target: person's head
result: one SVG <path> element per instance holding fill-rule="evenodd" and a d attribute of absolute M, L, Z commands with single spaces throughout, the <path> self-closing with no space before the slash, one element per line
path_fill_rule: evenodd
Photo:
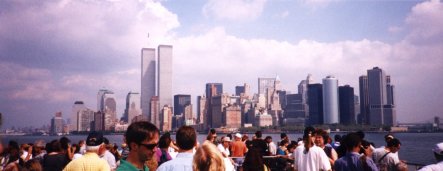
<path fill-rule="evenodd" d="M 287 149 L 289 153 L 294 153 L 292 152 L 296 149 L 297 145 L 296 143 L 292 143 L 288 145 L 287 148 Z"/>
<path fill-rule="evenodd" d="M 272 137 L 270 136 L 266 136 L 265 139 L 266 143 L 271 143 L 272 141 Z"/>
<path fill-rule="evenodd" d="M 171 141 L 170 134 L 164 134 L 160 137 L 159 142 L 159 148 L 164 149 L 168 148 L 170 145 Z"/>
<path fill-rule="evenodd" d="M 287 147 L 289 145 L 289 141 L 287 139 L 283 139 L 280 143 L 279 145 L 283 147 Z"/>
<path fill-rule="evenodd" d="M 189 126 L 184 126 L 180 127 L 176 134 L 176 139 L 177 145 L 180 149 L 181 150 L 187 151 L 193 149 L 193 148 L 197 143 L 197 138 L 195 129 Z"/>
<path fill-rule="evenodd" d="M 288 137 L 286 133 L 281 133 L 280 136 L 282 140 L 287 139 L 288 139 Z"/>
<path fill-rule="evenodd" d="M 263 158 L 260 149 L 256 148 L 250 148 L 246 154 L 243 165 L 243 171 L 252 171 L 263 170 Z"/>
<path fill-rule="evenodd" d="M 340 135 L 336 134 L 334 137 L 334 141 L 336 142 L 340 142 L 342 138 Z"/>
<path fill-rule="evenodd" d="M 401 144 L 401 142 L 397 139 L 395 138 L 387 142 L 387 148 L 389 148 L 389 150 L 393 153 L 394 153 L 400 150 Z"/>
<path fill-rule="evenodd" d="M 76 153 L 80 153 L 80 146 L 77 144 L 73 144 L 72 147 L 72 149 L 76 149 L 72 152 Z"/>
<path fill-rule="evenodd" d="M 225 148 L 229 147 L 230 143 L 231 143 L 231 139 L 228 137 L 224 137 L 222 140 L 222 144 Z"/>
<path fill-rule="evenodd" d="M 256 138 L 259 139 L 262 137 L 262 132 L 260 131 L 256 131 L 255 134 Z"/>
<path fill-rule="evenodd" d="M 305 150 L 308 151 L 309 151 L 309 148 L 313 146 L 315 138 L 315 129 L 311 126 L 309 126 L 305 128 L 303 138 L 304 143 L 305 147 Z"/>
<path fill-rule="evenodd" d="M 47 153 L 56 152 L 62 152 L 63 148 L 62 150 L 61 144 L 59 140 L 54 140 L 50 142 L 50 147 L 48 151 L 47 152 Z"/>
<path fill-rule="evenodd" d="M 211 129 L 210 130 L 210 134 L 216 134 L 216 130 L 213 128 Z"/>
<path fill-rule="evenodd" d="M 361 139 L 363 140 L 365 137 L 365 133 L 362 131 L 360 130 L 356 132 L 357 134 L 360 138 Z"/>
<path fill-rule="evenodd" d="M 244 134 L 242 137 L 242 141 L 246 141 L 250 139 L 249 138 L 248 135 Z"/>
<path fill-rule="evenodd" d="M 69 138 L 65 137 L 61 137 L 59 141 L 61 146 L 63 150 L 67 150 L 69 148 L 70 144 L 70 142 L 71 142 Z"/>
<path fill-rule="evenodd" d="M 141 121 L 139 122 L 135 122 L 130 125 L 127 130 L 125 134 L 125 141 L 128 146 L 130 150 L 129 155 L 141 163 L 145 162 L 152 158 L 155 153 L 158 143 L 159 139 L 159 131 L 157 127 L 151 123 L 146 121 Z"/>
<path fill-rule="evenodd" d="M 215 134 L 208 134 L 206 140 L 210 141 L 210 142 L 214 143 L 217 137 L 217 135 Z"/>
<path fill-rule="evenodd" d="M 371 147 L 371 143 L 365 140 L 362 140 L 361 143 L 361 147 L 359 153 L 369 157 L 370 156 L 372 156 L 372 153 L 373 151 Z"/>
<path fill-rule="evenodd" d="M 232 133 L 231 135 L 230 133 L 225 136 L 230 138 L 230 139 L 234 138 L 232 137 Z"/>
<path fill-rule="evenodd" d="M 435 157 L 438 162 L 443 161 L 443 142 L 436 144 L 434 148 L 433 149 L 434 155 Z"/>
<path fill-rule="evenodd" d="M 39 160 L 37 159 L 32 159 L 28 161 L 27 161 L 24 166 L 25 166 L 25 169 L 23 170 L 34 171 L 43 171 L 42 165 L 41 164 Z"/>
<path fill-rule="evenodd" d="M 328 133 L 325 131 L 321 129 L 317 129 L 314 134 L 315 134 L 315 138 L 314 142 L 317 146 L 322 147 L 324 147 L 327 142 L 327 141 L 329 137 Z"/>
<path fill-rule="evenodd" d="M 361 144 L 361 136 L 358 135 L 358 133 L 348 133 L 344 140 L 344 144 L 343 144 L 348 152 L 359 152 Z"/>
<path fill-rule="evenodd" d="M 33 147 L 33 152 L 36 154 L 40 154 L 42 151 L 43 150 L 45 149 L 45 144 L 46 144 L 44 140 L 36 140 Z"/>
<path fill-rule="evenodd" d="M 234 136 L 236 141 L 241 141 L 242 139 L 242 135 L 240 133 L 236 133 L 235 136 Z"/>
<path fill-rule="evenodd" d="M 194 171 L 210 171 L 225 170 L 224 165 L 223 156 L 213 143 L 205 142 L 197 149 L 193 159 L 193 162 L 192 166 Z"/>
<path fill-rule="evenodd" d="M 86 151 L 88 152 L 92 152 L 96 153 L 100 155 L 105 148 L 104 142 L 104 138 L 102 133 L 100 132 L 94 132 L 96 131 L 89 133 L 86 140 Z"/>
<path fill-rule="evenodd" d="M 78 143 L 79 148 L 80 147 L 85 146 L 85 140 L 80 140 Z"/>
<path fill-rule="evenodd" d="M 387 144 L 390 140 L 394 139 L 394 136 L 392 134 L 388 134 L 384 136 L 385 141 Z"/>

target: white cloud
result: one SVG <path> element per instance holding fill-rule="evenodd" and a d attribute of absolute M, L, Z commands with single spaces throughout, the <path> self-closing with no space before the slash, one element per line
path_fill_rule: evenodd
<path fill-rule="evenodd" d="M 301 0 L 302 4 L 303 4 L 308 7 L 309 7 L 314 10 L 324 8 L 328 6 L 328 5 L 334 1 L 339 1 L 337 0 Z"/>
<path fill-rule="evenodd" d="M 240 21 L 246 21 L 253 20 L 259 17 L 262 13 L 267 0 L 233 0 L 227 1 L 213 0 L 209 0 L 204 6 L 202 10 L 203 14 L 207 17 L 213 17 L 217 19 L 235 20 Z"/>
<path fill-rule="evenodd" d="M 439 44 L 443 43 L 443 3 L 438 0 L 431 0 L 420 3 L 413 7 L 411 13 L 407 17 L 405 21 L 407 26 L 410 30 L 410 34 L 406 38 L 407 41 L 417 44 L 424 44 L 422 43 L 430 44 L 439 43 Z"/>
<path fill-rule="evenodd" d="M 398 26 L 391 26 L 387 28 L 389 29 L 387 30 L 391 33 L 395 33 L 393 34 L 398 33 L 404 30 L 403 29 L 403 28 Z"/>

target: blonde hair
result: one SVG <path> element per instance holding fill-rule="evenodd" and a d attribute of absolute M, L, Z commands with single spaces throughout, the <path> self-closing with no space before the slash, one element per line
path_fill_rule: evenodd
<path fill-rule="evenodd" d="M 224 161 L 223 157 L 221 153 L 216 147 L 215 145 L 209 142 L 204 142 L 197 150 L 194 156 L 192 166 L 194 171 L 216 171 L 225 170 Z"/>

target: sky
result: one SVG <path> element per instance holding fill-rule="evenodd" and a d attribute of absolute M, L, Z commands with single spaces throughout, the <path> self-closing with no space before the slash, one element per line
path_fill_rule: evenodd
<path fill-rule="evenodd" d="M 424 1 L 405 1 L 293 0 L 207 0 L 191 0 L 187 1 L 171 0 L 116 0 L 100 1 L 78 0 L 34 1 L 18 0 L 14 1 L 0 1 L 0 111 L 3 115 L 3 128 L 30 126 L 38 127 L 49 123 L 55 112 L 61 111 L 66 119 L 72 115 L 72 107 L 75 101 L 84 101 L 87 107 L 96 110 L 98 90 L 104 88 L 114 91 L 117 99 L 117 115 L 121 116 L 124 110 L 125 98 L 128 91 L 140 92 L 141 47 L 157 48 L 160 44 L 173 45 L 173 94 L 192 94 L 192 102 L 196 105 L 196 95 L 204 95 L 206 82 L 222 82 L 225 93 L 234 94 L 236 85 L 250 84 L 253 92 L 257 92 L 257 77 L 280 77 L 283 89 L 295 93 L 299 82 L 310 73 L 318 84 L 328 75 L 333 75 L 339 79 L 339 85 L 351 85 L 358 96 L 358 77 L 366 74 L 367 70 L 377 66 L 386 71 L 395 87 L 395 96 L 397 104 L 397 120 L 402 123 L 409 122 L 430 122 L 435 115 L 443 118 L 443 24 L 443 2 L 438 0 Z"/>

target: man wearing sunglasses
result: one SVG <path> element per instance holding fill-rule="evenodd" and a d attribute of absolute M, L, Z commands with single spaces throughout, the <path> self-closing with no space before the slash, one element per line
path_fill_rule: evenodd
<path fill-rule="evenodd" d="M 176 136 L 177 145 L 179 148 L 179 153 L 178 153 L 176 158 L 167 162 L 163 163 L 157 170 L 158 171 L 192 171 L 193 155 L 194 157 L 193 150 L 194 148 L 197 144 L 197 138 L 195 129 L 189 126 L 183 126 L 177 131 Z"/>
<path fill-rule="evenodd" d="M 147 171 L 149 170 L 145 164 L 145 162 L 151 159 L 156 152 L 159 139 L 159 131 L 157 127 L 151 123 L 144 121 L 140 122 L 136 122 L 131 124 L 128 128 L 125 134 L 125 141 L 129 148 L 129 153 L 127 159 L 122 159 L 120 165 L 117 169 L 117 171 Z"/>

